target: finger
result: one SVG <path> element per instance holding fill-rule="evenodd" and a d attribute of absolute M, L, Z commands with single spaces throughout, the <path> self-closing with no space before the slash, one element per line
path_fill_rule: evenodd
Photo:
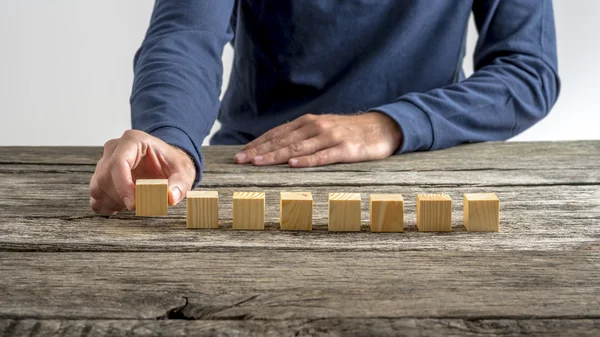
<path fill-rule="evenodd" d="M 94 175 L 98 178 L 93 178 L 90 184 L 90 196 L 98 201 L 102 201 L 108 198 L 118 202 L 120 198 L 113 185 L 110 177 L 106 172 L 103 176 L 102 174 Z M 121 202 L 122 206 L 118 208 L 120 209 L 125 208 L 124 203 Z"/>
<path fill-rule="evenodd" d="M 98 199 L 102 197 L 102 189 L 101 189 L 99 184 L 100 174 L 101 169 L 100 168 L 100 161 L 97 166 L 96 171 L 93 175 L 90 181 L 89 190 L 90 197 Z"/>
<path fill-rule="evenodd" d="M 234 157 L 234 161 L 239 164 L 247 163 L 255 156 L 259 155 L 257 147 L 265 143 L 273 140 L 277 140 L 277 142 L 281 143 L 282 138 L 290 132 L 294 131 L 298 127 L 294 127 L 295 121 L 283 125 L 275 128 L 268 131 L 253 141 L 249 143 L 243 147 L 239 151 Z"/>
<path fill-rule="evenodd" d="M 112 186 L 112 184 L 106 177 L 108 176 L 101 177 L 97 174 L 95 174 L 91 181 L 90 186 L 90 198 L 96 200 L 99 204 L 95 206 L 98 210 L 102 204 L 105 213 L 109 211 L 118 211 L 126 209 L 125 205 L 119 201 L 120 198 Z M 112 191 L 112 194 L 103 190 L 106 189 L 109 191 Z M 95 211 L 98 212 L 94 207 L 91 208 Z M 92 206 L 91 201 L 90 202 L 90 206 Z"/>
<path fill-rule="evenodd" d="M 101 201 L 105 207 L 111 211 L 121 211 L 126 210 L 126 206 L 120 201 L 118 199 L 118 195 L 116 199 L 108 194 L 109 193 L 104 193 L 103 197 L 98 201 Z"/>
<path fill-rule="evenodd" d="M 131 210 L 135 209 L 135 186 L 132 177 L 132 171 L 139 160 L 138 156 L 143 156 L 145 152 L 139 147 L 143 144 L 134 142 L 123 142 L 117 146 L 109 162 L 109 167 L 108 172 L 115 189 L 121 201 L 126 205 L 127 209 Z"/>
<path fill-rule="evenodd" d="M 106 168 L 106 162 L 112 155 L 112 151 L 115 149 L 112 146 L 112 140 L 109 141 L 104 144 L 104 153 L 96 165 L 94 173 L 91 178 L 89 188 L 89 192 L 91 197 L 100 198 L 102 194 L 102 191 L 99 185 L 99 180 L 102 174 Z"/>
<path fill-rule="evenodd" d="M 173 206 L 180 202 L 192 187 L 196 177 L 196 167 L 193 161 L 185 150 L 173 146 L 169 146 L 168 149 L 162 152 L 162 156 L 158 156 L 164 173 L 168 176 L 169 196 L 169 204 Z"/>
<path fill-rule="evenodd" d="M 111 139 L 104 144 L 103 149 L 103 155 L 100 159 L 96 165 L 94 173 L 90 181 L 89 190 L 91 197 L 98 199 L 102 198 L 102 190 L 101 185 L 106 183 L 107 174 L 108 169 L 107 164 L 111 157 L 118 143 L 118 139 Z"/>
<path fill-rule="evenodd" d="M 245 159 L 238 163 L 245 163 L 253 161 L 253 159 L 267 153 L 279 150 L 298 142 L 309 139 L 318 135 L 318 132 L 313 128 L 307 125 L 286 134 L 278 136 L 271 140 L 257 146 L 251 150 L 241 152 L 245 154 Z"/>
<path fill-rule="evenodd" d="M 111 176 L 108 173 L 108 168 L 103 157 L 98 163 L 96 170 L 96 172 L 93 176 L 90 183 L 90 196 L 100 201 L 108 197 L 115 201 L 121 200 L 113 184 Z M 120 207 L 121 209 L 125 207 Z"/>
<path fill-rule="evenodd" d="M 187 192 L 191 190 L 195 177 L 190 177 L 189 173 L 185 172 L 176 172 L 169 177 L 169 204 L 173 206 L 180 202 L 184 197 L 187 193 Z"/>
<path fill-rule="evenodd" d="M 337 144 L 336 140 L 329 135 L 319 135 L 319 136 L 293 143 L 282 149 L 267 153 L 261 156 L 256 157 L 252 160 L 252 164 L 258 166 L 282 164 L 287 162 L 292 158 L 310 155 L 327 148 L 333 147 Z"/>
<path fill-rule="evenodd" d="M 296 168 L 322 166 L 340 162 L 344 161 L 343 160 L 343 147 L 340 145 L 334 147 L 328 148 L 317 152 L 311 155 L 298 157 L 299 158 L 293 158 L 289 160 L 289 165 Z"/>
<path fill-rule="evenodd" d="M 245 145 L 241 150 L 246 150 L 250 148 L 253 148 L 261 144 L 271 140 L 282 134 L 286 134 L 299 128 L 303 125 L 303 121 L 300 117 L 294 120 L 276 127 L 266 132 L 262 135 L 254 140 Z"/>
<path fill-rule="evenodd" d="M 246 158 L 247 152 L 253 153 L 255 151 L 255 147 L 261 144 L 271 140 L 275 138 L 280 135 L 284 135 L 314 121 L 318 117 L 311 114 L 307 114 L 296 119 L 291 122 L 285 124 L 272 129 L 267 132 L 256 139 L 250 142 L 242 148 L 234 158 L 235 162 L 242 163 Z"/>
<path fill-rule="evenodd" d="M 92 197 L 90 197 L 90 206 L 93 211 L 98 214 L 106 215 L 110 215 L 118 213 L 117 212 L 116 210 L 112 209 L 106 205 L 103 201 L 98 200 Z"/>
<path fill-rule="evenodd" d="M 111 157 L 114 150 L 117 146 L 119 142 L 119 139 L 110 139 L 104 144 L 103 151 L 103 158 L 106 157 L 110 158 Z"/>

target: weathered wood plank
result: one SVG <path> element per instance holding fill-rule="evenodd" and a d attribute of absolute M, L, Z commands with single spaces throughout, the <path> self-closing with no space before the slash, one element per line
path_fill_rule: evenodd
<path fill-rule="evenodd" d="M 507 172 L 495 171 L 415 172 L 397 172 L 374 174 L 367 174 L 354 172 L 306 174 L 283 173 L 275 175 L 263 173 L 245 174 L 207 174 L 199 189 L 221 189 L 229 187 L 262 189 L 270 187 L 280 187 L 281 190 L 306 189 L 313 187 L 327 187 L 334 189 L 343 186 L 363 193 L 387 187 L 397 190 L 425 187 L 434 187 L 439 191 L 455 188 L 462 189 L 473 188 L 484 191 L 493 191 L 502 186 L 513 187 L 517 192 L 521 187 L 544 186 L 600 186 L 600 170 L 581 170 L 577 171 L 561 170 L 524 170 Z M 89 197 L 88 186 L 92 173 L 24 173 L 14 174 L 0 173 L 0 181 L 4 181 L 0 188 L 0 194 L 5 200 L 13 199 L 36 200 L 36 205 L 44 208 L 37 200 L 60 201 L 67 199 L 77 199 L 86 203 Z M 544 199 L 555 197 L 551 194 Z"/>
<path fill-rule="evenodd" d="M 0 174 L 26 175 L 53 174 L 62 174 L 87 173 L 91 177 L 95 170 L 95 165 L 77 165 L 69 164 L 71 165 L 48 164 L 0 164 Z M 7 180 L 11 176 L 5 176 Z"/>
<path fill-rule="evenodd" d="M 380 185 L 415 186 L 479 186 L 483 187 L 508 186 L 569 185 L 600 185 L 600 170 L 562 169 L 525 169 L 521 170 L 431 171 L 379 172 L 375 173 L 357 172 L 321 172 L 317 173 L 309 171 L 281 172 L 275 175 L 267 172 L 239 173 L 206 173 L 199 188 L 240 187 L 254 186 L 277 187 L 288 187 L 292 186 L 303 187 L 340 185 L 351 186 Z M 27 165 L 5 165 L 0 170 L 0 181 L 4 182 L 0 188 L 6 191 L 17 188 L 21 189 L 46 188 L 50 185 L 56 190 L 64 190 L 74 184 L 80 184 L 87 187 L 95 168 L 88 166 L 59 166 L 55 165 L 47 166 L 38 165 L 34 167 Z M 89 171 L 83 171 L 84 167 L 88 167 Z"/>
<path fill-rule="evenodd" d="M 531 333 L 543 336 L 571 334 L 596 335 L 600 313 L 600 170 L 600 141 L 544 143 L 492 143 L 463 146 L 442 151 L 395 156 L 382 161 L 297 170 L 281 166 L 263 168 L 233 164 L 231 159 L 238 147 L 212 147 L 203 149 L 207 163 L 203 188 L 221 191 L 221 230 L 186 231 L 184 204 L 171 209 L 171 217 L 140 219 L 127 212 L 110 218 L 93 215 L 88 205 L 88 183 L 102 149 L 98 148 L 0 148 L 0 335 L 140 335 L 149 333 L 215 335 L 217 329 L 229 329 L 225 333 L 243 335 L 376 335 L 512 335 Z M 326 233 L 327 192 L 337 192 L 386 193 L 401 192 L 406 198 L 407 232 L 383 235 L 367 232 L 367 199 L 363 200 L 363 233 Z M 462 193 L 495 191 L 502 200 L 501 233 L 466 233 L 462 225 Z M 278 192 L 282 190 L 311 190 L 315 200 L 315 231 L 306 234 L 277 231 Z M 418 193 L 448 193 L 454 198 L 452 233 L 418 233 L 414 226 L 414 196 Z M 231 230 L 231 193 L 241 187 L 267 191 L 266 232 L 237 232 Z M 196 321 L 154 321 L 168 314 Z M 65 253 L 30 253 L 34 251 L 69 251 Z M 190 303 L 181 309 L 184 295 Z"/>
<path fill-rule="evenodd" d="M 365 186 L 382 185 L 405 186 L 475 186 L 479 187 L 559 185 L 600 185 L 600 170 L 526 170 L 510 171 L 487 170 L 483 171 L 438 171 L 410 172 L 379 172 L 375 173 L 355 172 L 342 172 L 298 173 L 282 172 L 275 175 L 270 173 L 235 174 L 206 174 L 199 188 L 214 188 L 236 186 L 243 187 L 248 186 L 291 187 L 342 186 Z"/>
<path fill-rule="evenodd" d="M 380 172 L 405 171 L 502 169 L 506 170 L 546 168 L 595 168 L 600 160 L 600 141 L 575 141 L 573 142 L 510 142 L 506 143 L 496 142 L 472 144 L 436 151 L 411 153 L 390 157 L 384 160 L 369 162 L 336 165 L 312 168 L 303 170 L 320 172 L 335 171 Z M 298 171 L 284 165 L 272 167 L 256 167 L 249 165 L 239 165 L 233 164 L 232 159 L 239 147 L 209 147 L 203 150 L 207 159 L 205 171 L 210 173 L 231 172 L 273 172 Z"/>
<path fill-rule="evenodd" d="M 69 165 L 95 165 L 102 155 L 103 151 L 102 147 L 86 147 L 54 146 L 24 147 L 19 146 L 9 147 L 2 146 L 0 149 L 0 164 L 46 164 Z"/>
<path fill-rule="evenodd" d="M 242 337 L 285 336 L 318 336 L 329 337 L 342 336 L 346 337 L 361 336 L 402 336 L 409 337 L 432 336 L 501 336 L 506 337 L 527 335 L 543 337 L 574 336 L 597 336 L 600 325 L 600 319 L 525 319 L 521 320 L 503 319 L 464 320 L 460 319 L 387 319 L 383 318 L 375 319 L 352 318 L 343 319 L 290 320 L 272 321 L 216 320 L 104 320 L 20 320 L 0 319 L 0 335 L 5 337 L 24 336 L 36 337 L 43 336 L 86 337 L 96 337 L 109 336 L 113 337 L 158 336 L 238 336 Z"/>
<path fill-rule="evenodd" d="M 420 251 L 416 252 L 363 252 L 355 254 L 344 252 L 327 252 L 311 253 L 296 251 L 243 250 L 238 252 L 216 253 L 0 253 L 0 273 L 4 276 L 0 288 L 0 318 L 73 319 L 151 319 L 166 315 L 170 309 L 179 308 L 183 316 L 199 319 L 245 319 L 260 320 L 350 318 L 462 318 L 466 319 L 571 318 L 600 319 L 600 282 L 598 278 L 600 254 L 581 251 L 532 252 L 525 251 L 489 252 Z M 189 303 L 183 309 L 184 297 L 189 298 Z"/>
<path fill-rule="evenodd" d="M 600 160 L 600 141 L 570 141 L 568 142 L 495 142 L 465 145 L 439 151 L 406 154 L 375 162 L 328 166 L 310 169 L 314 171 L 398 171 L 417 170 L 518 169 L 546 167 L 559 168 L 594 168 Z M 0 147 L 0 164 L 22 164 L 95 165 L 102 154 L 101 147 Z M 232 158 L 240 146 L 211 146 L 202 149 L 206 161 L 205 172 L 265 172 L 297 170 L 284 166 L 270 167 L 255 167 L 235 165 Z"/>
<path fill-rule="evenodd" d="M 234 188 L 220 189 L 220 230 L 185 230 L 185 204 L 172 207 L 168 218 L 138 218 L 129 213 L 108 217 L 93 215 L 81 190 L 73 195 L 66 192 L 48 200 L 43 191 L 37 191 L 36 197 L 28 199 L 19 197 L 0 199 L 3 215 L 0 219 L 0 251 L 198 251 L 244 249 L 290 249 L 356 251 L 370 250 L 387 251 L 410 250 L 558 250 L 567 249 L 600 250 L 600 189 L 595 186 L 546 186 L 521 188 L 503 187 L 494 189 L 502 201 L 500 233 L 467 233 L 462 224 L 462 194 L 481 191 L 474 187 L 444 188 L 453 198 L 453 233 L 420 233 L 415 228 L 415 194 L 420 193 L 435 193 L 443 191 L 439 188 L 404 187 L 400 189 L 394 186 L 368 186 L 363 189 L 342 186 L 333 188 L 339 192 L 388 193 L 401 192 L 405 197 L 405 219 L 406 229 L 404 233 L 377 234 L 368 232 L 368 200 L 364 197 L 362 205 L 363 232 L 357 233 L 327 233 L 327 196 L 332 187 L 321 187 L 310 189 L 313 194 L 313 231 L 307 233 L 287 232 L 278 230 L 279 202 L 279 189 L 266 188 L 266 232 L 231 231 L 231 201 Z"/>

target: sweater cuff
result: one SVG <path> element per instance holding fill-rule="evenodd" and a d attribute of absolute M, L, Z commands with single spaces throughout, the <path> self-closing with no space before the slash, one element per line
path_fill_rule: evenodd
<path fill-rule="evenodd" d="M 430 150 L 433 144 L 433 131 L 429 117 L 425 112 L 415 105 L 407 101 L 399 100 L 399 101 L 367 110 L 383 113 L 390 117 L 400 126 L 403 136 L 402 144 L 395 153 L 404 153 L 422 150 Z"/>
<path fill-rule="evenodd" d="M 188 154 L 195 164 L 196 174 L 195 180 L 192 189 L 198 186 L 202 178 L 203 166 L 203 159 L 199 148 L 196 147 L 188 135 L 180 129 L 175 127 L 167 126 L 165 127 L 161 127 L 150 132 L 151 135 L 158 138 L 171 145 L 179 148 L 183 150 Z"/>

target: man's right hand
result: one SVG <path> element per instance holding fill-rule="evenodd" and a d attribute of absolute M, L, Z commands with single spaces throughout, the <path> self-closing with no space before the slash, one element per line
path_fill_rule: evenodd
<path fill-rule="evenodd" d="M 95 172 L 90 183 L 90 206 L 98 214 L 113 214 L 119 211 L 135 209 L 135 179 L 169 179 L 169 204 L 174 205 L 181 201 L 187 192 L 191 189 L 196 176 L 195 165 L 186 152 L 144 132 L 133 130 L 127 130 L 121 138 L 109 140 L 104 146 L 104 152 L 96 167 Z"/>

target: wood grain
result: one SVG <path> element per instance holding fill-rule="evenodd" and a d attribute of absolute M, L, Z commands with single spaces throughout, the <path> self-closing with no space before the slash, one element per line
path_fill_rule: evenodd
<path fill-rule="evenodd" d="M 463 198 L 463 206 L 464 210 L 463 215 L 464 221 L 464 225 L 467 231 L 473 232 L 477 231 L 482 232 L 499 232 L 500 206 L 500 201 L 495 193 L 466 193 Z"/>
<path fill-rule="evenodd" d="M 400 187 L 407 186 L 437 186 L 441 188 L 448 186 L 463 186 L 480 187 L 485 191 L 500 186 L 545 186 L 568 185 L 597 185 L 600 180 L 600 171 L 586 169 L 575 163 L 572 168 L 546 170 L 537 168 L 518 170 L 488 169 L 442 170 L 414 171 L 393 171 L 382 174 L 366 174 L 362 171 L 319 172 L 306 169 L 297 169 L 274 173 L 261 171 L 251 173 L 231 172 L 212 173 L 204 176 L 201 186 L 226 187 L 253 187 L 258 186 L 271 187 L 278 186 L 299 189 L 298 186 L 314 187 L 323 186 L 354 186 L 391 185 Z M 89 179 L 95 170 L 94 166 L 88 165 L 69 166 L 65 165 L 50 165 L 26 164 L 4 165 L 0 164 L 0 176 L 5 184 L 1 188 L 16 187 L 21 178 L 35 185 L 42 185 L 37 179 L 46 179 L 64 180 L 65 185 L 89 184 Z M 387 164 L 392 170 L 394 162 L 390 160 Z M 12 177 L 20 179 L 12 181 Z"/>
<path fill-rule="evenodd" d="M 214 229 L 218 228 L 219 207 L 218 202 L 218 191 L 188 191 L 186 198 L 186 220 L 187 228 L 210 228 Z"/>
<path fill-rule="evenodd" d="M 427 318 L 423 319 L 409 318 L 396 319 L 384 318 L 367 319 L 363 318 L 325 318 L 321 319 L 289 319 L 266 321 L 258 321 L 238 319 L 234 320 L 73 320 L 62 319 L 48 320 L 26 319 L 22 320 L 0 319 L 0 334 L 5 337 L 30 336 L 101 337 L 105 336 L 118 337 L 157 336 L 187 336 L 191 337 L 210 336 L 238 336 L 242 337 L 287 336 L 348 337 L 379 336 L 383 337 L 394 336 L 416 337 L 427 336 L 456 336 L 519 337 L 524 335 L 536 337 L 589 336 L 597 336 L 597 332 L 600 328 L 600 319 L 458 319 L 454 318 L 444 319 Z"/>
<path fill-rule="evenodd" d="M 552 200 L 578 200 L 578 197 L 561 193 L 557 188 L 565 187 L 571 191 L 588 187 L 597 189 L 600 184 L 600 170 L 592 170 L 580 169 L 574 161 L 574 168 L 570 170 L 499 171 L 495 170 L 416 172 L 397 172 L 389 179 L 390 174 L 373 174 L 367 179 L 359 177 L 367 175 L 355 172 L 313 174 L 305 171 L 277 175 L 243 174 L 207 174 L 200 188 L 217 190 L 229 193 L 240 189 L 239 184 L 248 189 L 273 190 L 278 194 L 282 190 L 301 188 L 311 192 L 320 187 L 329 187 L 329 192 L 333 189 L 352 192 L 371 193 L 401 193 L 405 195 L 408 202 L 412 202 L 417 193 L 435 193 L 442 191 L 449 192 L 456 201 L 462 199 L 464 193 L 474 193 L 491 190 L 497 193 L 501 188 L 504 194 L 526 194 L 527 191 L 548 188 L 550 195 L 535 195 L 538 200 L 533 203 L 547 202 L 551 210 L 559 206 Z M 3 197 L 0 202 L 3 217 L 21 217 L 25 215 L 32 217 L 63 217 L 89 213 L 89 182 L 93 172 L 93 167 L 87 172 L 73 172 L 69 170 L 33 172 L 26 171 L 27 165 L 13 171 L 0 164 L 0 169 L 12 173 L 0 173 L 0 193 Z M 599 197 L 585 192 L 584 197 L 590 197 L 592 209 Z M 347 176 L 350 181 L 360 180 L 360 184 L 345 184 L 340 177 Z M 175 208 L 170 208 L 169 212 L 177 212 Z M 504 195 L 498 195 L 504 201 Z"/>
<path fill-rule="evenodd" d="M 136 216 L 164 216 L 168 215 L 168 179 L 136 179 L 135 194 Z"/>
<path fill-rule="evenodd" d="M 238 147 L 203 147 L 206 170 L 200 189 L 219 191 L 221 198 L 219 231 L 186 231 L 186 203 L 169 208 L 169 218 L 137 217 L 131 211 L 104 217 L 90 212 L 88 185 L 102 148 L 0 148 L 0 331 L 0 335 L 179 335 L 321 335 L 326 336 L 417 335 L 514 335 L 529 334 L 543 336 L 596 335 L 600 313 L 598 272 L 600 255 L 600 141 L 577 142 L 497 143 L 466 145 L 447 150 L 396 156 L 380 161 L 300 169 L 283 166 L 261 167 L 234 164 L 232 158 Z M 502 201 L 502 231 L 497 233 L 466 233 L 461 203 L 452 205 L 452 232 L 419 232 L 416 227 L 416 195 L 444 192 L 457 201 L 466 193 L 480 193 L 493 190 Z M 405 197 L 405 232 L 380 235 L 369 232 L 369 204 L 361 205 L 361 232 L 328 233 L 328 196 L 331 191 L 343 193 L 402 193 Z M 280 191 L 309 191 L 313 197 L 313 232 L 279 231 L 279 204 Z M 233 231 L 232 194 L 241 190 L 266 192 L 265 231 Z"/>
<path fill-rule="evenodd" d="M 346 318 L 493 318 L 600 318 L 600 283 L 598 279 L 600 255 L 589 251 L 557 251 L 547 252 L 525 251 L 484 252 L 424 251 L 380 252 L 364 251 L 359 254 L 341 252 L 271 251 L 267 249 L 246 249 L 241 251 L 194 253 L 0 253 L 0 264 L 3 277 L 0 287 L 0 318 L 73 319 L 151 319 L 161 316 L 185 303 L 183 297 L 187 297 L 190 304 L 184 314 L 196 319 L 233 319 L 242 317 L 256 320 Z"/>
<path fill-rule="evenodd" d="M 600 188 L 596 186 L 565 186 L 507 187 L 497 188 L 496 192 L 502 200 L 502 231 L 498 233 L 467 233 L 462 224 L 462 207 L 458 202 L 453 205 L 453 231 L 447 233 L 417 232 L 415 195 L 421 193 L 437 193 L 438 187 L 410 186 L 400 189 L 405 196 L 405 233 L 372 236 L 368 231 L 368 221 L 363 221 L 360 233 L 339 233 L 333 236 L 327 232 L 328 195 L 333 187 L 316 187 L 311 189 L 314 201 L 313 214 L 313 231 L 302 233 L 287 233 L 279 231 L 279 210 L 275 207 L 266 208 L 266 232 L 232 232 L 232 195 L 236 188 L 220 188 L 220 229 L 216 231 L 185 231 L 185 205 L 181 204 L 170 209 L 170 216 L 166 218 L 136 218 L 132 212 L 108 217 L 95 215 L 90 209 L 86 198 L 87 186 L 71 185 L 72 193 L 60 183 L 55 190 L 43 189 L 21 190 L 23 194 L 4 194 L 0 201 L 0 251 L 177 251 L 184 252 L 238 249 L 298 249 L 318 251 L 339 250 L 347 251 L 448 250 L 474 251 L 483 250 L 600 250 Z M 466 193 L 475 193 L 481 191 L 478 187 L 457 187 L 445 189 L 453 199 L 458 200 Z M 365 193 L 393 193 L 399 190 L 397 186 L 365 186 L 359 190 Z M 265 188 L 267 204 L 277 204 L 281 188 Z M 357 192 L 356 187 L 333 186 L 337 191 Z M 368 205 L 363 205 L 362 218 L 368 219 Z M 47 177 L 42 186 L 53 183 Z"/>
<path fill-rule="evenodd" d="M 452 230 L 452 198 L 447 194 L 418 194 L 416 204 L 416 221 L 417 227 L 420 231 L 429 232 L 447 232 Z"/>
<path fill-rule="evenodd" d="M 328 230 L 336 232 L 361 231 L 361 197 L 360 193 L 329 193 L 328 206 Z"/>
<path fill-rule="evenodd" d="M 404 201 L 401 194 L 370 194 L 370 208 L 369 216 L 370 228 L 372 232 L 404 232 Z"/>
<path fill-rule="evenodd" d="M 312 230 L 312 216 L 313 200 L 311 192 L 280 192 L 280 230 L 299 230 L 308 231 Z"/>
<path fill-rule="evenodd" d="M 264 230 L 265 220 L 265 192 L 234 192 L 232 204 L 233 202 L 232 229 L 251 230 Z"/>
<path fill-rule="evenodd" d="M 328 172 L 351 171 L 373 172 L 378 171 L 436 171 L 485 169 L 490 170 L 539 169 L 540 165 L 557 169 L 571 168 L 575 166 L 585 169 L 595 169 L 600 159 L 600 141 L 570 141 L 561 142 L 492 142 L 464 145 L 432 152 L 419 152 L 395 156 L 381 161 L 317 167 L 306 171 Z M 0 147 L 0 164 L 33 164 L 86 165 L 95 166 L 102 155 L 102 147 Z M 248 165 L 235 165 L 232 158 L 242 146 L 208 146 L 201 149 L 206 159 L 205 173 L 242 172 L 262 173 L 266 171 L 281 171 L 298 172 L 286 165 L 271 167 L 255 167 Z"/>

